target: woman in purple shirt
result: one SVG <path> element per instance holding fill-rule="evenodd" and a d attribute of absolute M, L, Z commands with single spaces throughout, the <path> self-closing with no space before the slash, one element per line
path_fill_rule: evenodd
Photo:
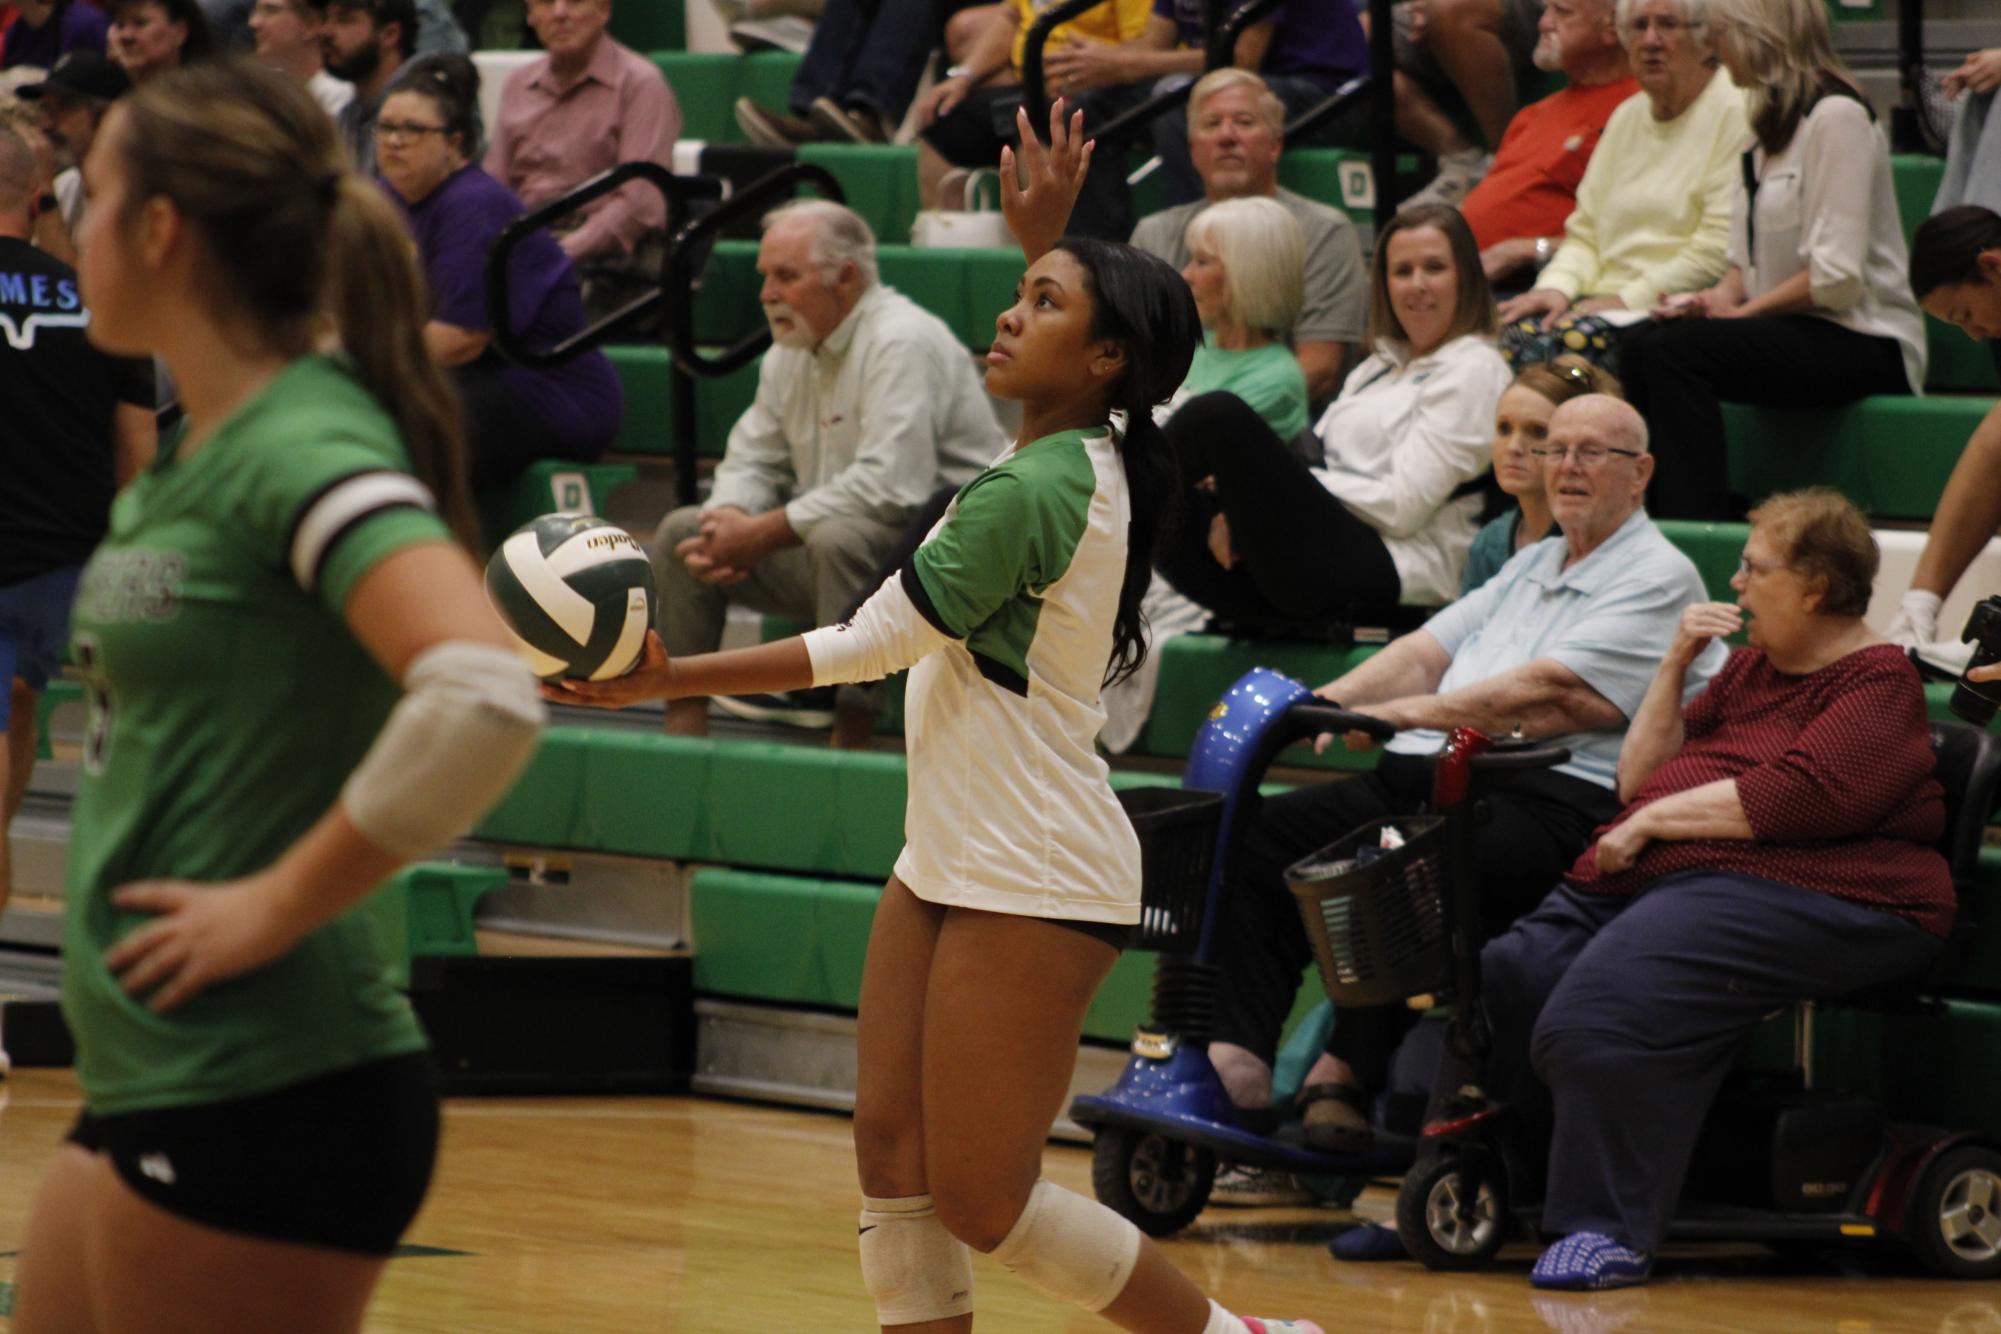
<path fill-rule="evenodd" d="M 590 351 L 546 371 L 505 363 L 491 346 L 492 324 L 485 300 L 484 271 L 500 231 L 525 211 L 518 197 L 479 167 L 478 72 L 463 55 L 432 55 L 411 63 L 390 85 L 375 126 L 378 174 L 406 211 L 433 302 L 423 338 L 434 360 L 451 371 L 463 402 L 473 486 L 482 489 L 507 482 L 540 458 L 590 460 L 602 453 L 618 429 L 623 409 L 621 384 L 602 352 Z M 535 347 L 552 345 L 586 324 L 578 277 L 565 253 L 545 231 L 538 231 L 517 247 L 510 260 L 508 325 Z"/>
<path fill-rule="evenodd" d="M 49 70 L 62 55 L 74 50 L 89 50 L 101 55 L 105 53 L 110 22 L 103 10 L 80 0 L 17 0 L 18 17 L 0 44 L 0 70 L 26 64 Z"/>

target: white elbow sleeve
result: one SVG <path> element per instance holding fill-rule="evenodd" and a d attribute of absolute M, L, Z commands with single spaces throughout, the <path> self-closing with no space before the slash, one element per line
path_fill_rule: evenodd
<path fill-rule="evenodd" d="M 428 648 L 411 663 L 403 682 L 405 693 L 342 791 L 341 805 L 351 823 L 373 843 L 408 860 L 430 855 L 463 834 L 507 791 L 532 754 L 547 714 L 528 668 L 512 650 L 478 642 L 451 641 Z"/>
<path fill-rule="evenodd" d="M 888 578 L 848 622 L 811 631 L 803 637 L 813 669 L 815 686 L 877 681 L 913 665 L 923 657 L 950 642 L 950 637 L 926 619 L 904 587 L 904 579 L 916 577 L 907 568 L 904 574 Z"/>

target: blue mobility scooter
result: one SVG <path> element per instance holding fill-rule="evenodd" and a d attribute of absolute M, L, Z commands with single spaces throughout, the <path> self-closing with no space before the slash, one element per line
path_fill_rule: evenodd
<path fill-rule="evenodd" d="M 1379 719 L 1338 709 L 1287 676 L 1259 668 L 1240 679 L 1223 696 L 1198 734 L 1184 771 L 1184 789 L 1144 789 L 1123 794 L 1142 834 L 1145 884 L 1143 915 L 1135 946 L 1159 951 L 1150 1021 L 1135 1036 L 1130 1060 L 1113 1089 L 1073 1100 L 1069 1117 L 1094 1131 L 1093 1181 L 1096 1197 L 1153 1236 L 1168 1236 L 1189 1224 L 1208 1202 L 1220 1162 L 1274 1169 L 1309 1176 L 1362 1178 L 1405 1171 L 1415 1159 L 1415 1140 L 1382 1134 L 1368 1153 L 1332 1154 L 1306 1145 L 1295 1130 L 1263 1134 L 1231 1100 L 1205 1051 L 1214 1022 L 1219 973 L 1214 957 L 1221 940 L 1230 855 L 1262 776 L 1284 748 L 1316 733 L 1358 731 L 1386 741 L 1397 729 Z M 1476 732 L 1456 734 L 1438 768 L 1432 815 L 1365 825 L 1311 860 L 1344 862 L 1346 869 L 1318 885 L 1295 886 L 1330 998 L 1349 1005 L 1399 1002 L 1414 994 L 1369 951 L 1368 929 L 1381 928 L 1399 943 L 1451 948 L 1446 911 L 1447 840 L 1471 837 L 1469 783 L 1476 770 L 1544 766 L 1568 758 L 1563 750 L 1498 747 Z M 1149 819 L 1134 798 L 1180 799 L 1185 813 L 1196 790 L 1222 794 L 1201 805 L 1200 846 L 1172 858 L 1147 837 Z M 1359 891 L 1386 878 L 1419 886 L 1392 921 L 1348 917 L 1373 901 Z M 1383 823 L 1395 823 L 1412 837 L 1402 849 L 1356 860 L 1353 850 L 1375 843 Z"/>
<path fill-rule="evenodd" d="M 1819 1086 L 1814 1064 L 1814 1002 L 1794 1010 L 1792 1068 L 1760 1075 L 1740 1071 L 1726 1083 L 1706 1122 L 1666 1236 L 1677 1241 L 1755 1241 L 1781 1249 L 1816 1248 L 1830 1244 L 1901 1245 L 1931 1272 L 1957 1279 L 2001 1278 L 2001 1144 L 1982 1134 L 1891 1122 L 1880 1098 Z M 1533 1236 L 1541 1210 L 1544 1154 L 1562 1147 L 1534 1141 L 1522 1115 L 1466 1085 L 1422 1131 L 1429 1150 L 1403 1180 L 1397 1204 L 1398 1232 L 1416 1259 L 1435 1270 L 1468 1270 L 1488 1261 L 1511 1235 Z M 1921 1023 L 1936 1022 L 1939 992 L 1965 956 L 1976 926 L 1971 895 L 1983 833 L 2001 792 L 2001 737 L 1956 724 L 1932 724 L 1932 739 L 1949 818 L 1939 849 L 1947 858 L 1961 907 L 1960 919 L 1938 962 L 1923 977 L 1832 1000 L 1845 1008 L 1877 1009 Z M 1451 991 L 1459 999 L 1478 995 L 1478 936 L 1462 911 L 1455 922 Z M 1456 1003 L 1450 1037 L 1479 1069 L 1488 1048 L 1476 1003 Z M 1886 1028 L 1885 1065 L 1896 1056 Z"/>

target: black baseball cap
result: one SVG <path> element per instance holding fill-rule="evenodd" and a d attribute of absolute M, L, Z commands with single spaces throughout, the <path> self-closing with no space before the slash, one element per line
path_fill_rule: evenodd
<path fill-rule="evenodd" d="M 36 99 L 47 93 L 71 97 L 114 101 L 130 90 L 132 83 L 121 65 L 100 53 L 82 49 L 69 52 L 60 57 L 43 82 L 23 85 L 16 90 L 21 98 Z"/>

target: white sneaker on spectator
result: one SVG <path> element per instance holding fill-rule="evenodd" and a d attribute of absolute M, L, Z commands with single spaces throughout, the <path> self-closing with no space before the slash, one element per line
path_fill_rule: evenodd
<path fill-rule="evenodd" d="M 814 24 L 806 19 L 790 15 L 780 15 L 768 18 L 750 19 L 730 25 L 728 35 L 741 51 L 748 53 L 765 50 L 777 50 L 803 55 L 812 39 Z"/>
<path fill-rule="evenodd" d="M 1210 1204 L 1223 1207 L 1292 1207 L 1313 1205 L 1318 1197 L 1295 1175 L 1278 1170 L 1233 1164 L 1218 1172 L 1210 1197 Z"/>
<path fill-rule="evenodd" d="M 1430 183 L 1403 201 L 1400 207 L 1407 208 L 1425 204 L 1439 204 L 1457 207 L 1466 196 L 1484 177 L 1492 165 L 1492 155 L 1476 148 L 1438 157 L 1438 173 Z"/>

